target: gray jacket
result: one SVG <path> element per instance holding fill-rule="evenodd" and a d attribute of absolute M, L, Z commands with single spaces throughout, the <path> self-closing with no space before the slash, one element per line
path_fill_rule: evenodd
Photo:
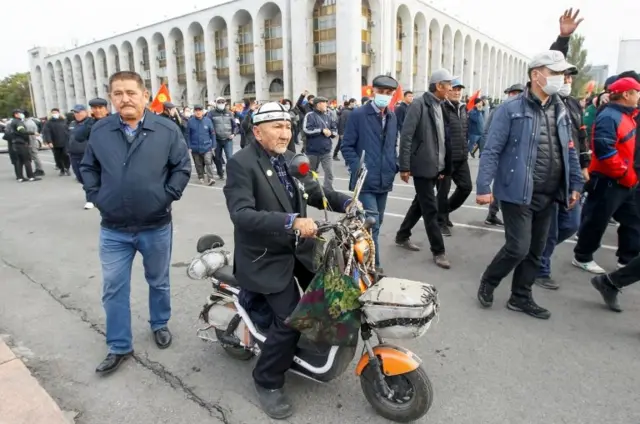
<path fill-rule="evenodd" d="M 217 141 L 226 141 L 231 139 L 234 135 L 235 121 L 234 115 L 229 111 L 225 109 L 224 111 L 213 110 L 209 113 L 209 117 L 213 122 Z"/>

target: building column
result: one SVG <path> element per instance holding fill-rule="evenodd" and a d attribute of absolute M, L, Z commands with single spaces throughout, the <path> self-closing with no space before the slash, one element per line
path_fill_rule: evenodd
<path fill-rule="evenodd" d="M 337 51 L 337 92 L 338 102 L 351 98 L 361 99 L 361 70 L 362 66 L 361 39 L 361 32 L 353 30 L 353 16 L 361 17 L 361 2 L 350 0 L 337 0 L 336 9 L 336 39 L 339 44 Z M 376 60 L 382 60 L 379 56 Z"/>
<path fill-rule="evenodd" d="M 152 92 L 151 95 L 155 97 L 155 96 L 158 91 L 160 86 L 158 59 L 157 61 L 158 52 L 157 45 L 152 39 L 150 43 L 148 40 L 149 58 L 149 68 L 151 84 L 151 88 Z"/>
<path fill-rule="evenodd" d="M 176 58 L 177 59 L 176 53 L 173 52 L 176 50 L 176 45 L 175 40 L 171 38 L 169 34 L 167 34 L 164 39 L 169 41 L 165 43 L 166 55 L 166 68 L 169 92 L 173 101 L 174 99 L 177 103 L 177 100 L 181 94 L 178 81 Z"/>
<path fill-rule="evenodd" d="M 410 25 L 409 31 L 402 31 L 407 35 L 402 41 L 402 51 L 401 55 L 402 65 L 402 78 L 401 85 L 404 91 L 413 89 L 413 81 L 414 77 L 413 73 L 414 63 L 413 45 L 414 41 L 414 36 L 413 25 Z M 405 67 L 409 68 L 405 71 Z M 395 67 L 395 61 L 394 63 L 394 69 Z"/>
<path fill-rule="evenodd" d="M 189 35 L 189 31 L 187 30 L 183 39 L 185 60 L 185 69 L 186 79 L 187 97 L 185 100 L 188 106 L 191 107 L 200 102 L 200 97 L 199 86 L 196 78 L 195 69 L 195 49 L 193 37 Z"/>
<path fill-rule="evenodd" d="M 45 69 L 43 72 L 43 85 L 45 101 L 45 115 L 42 116 L 48 115 L 50 109 L 54 107 L 59 107 L 53 100 L 53 94 L 55 89 L 55 71 L 50 75 L 47 68 L 45 64 Z"/>
<path fill-rule="evenodd" d="M 65 90 L 68 109 L 71 110 L 75 105 L 76 98 L 75 93 L 76 89 L 73 76 L 72 76 L 70 71 L 65 71 L 65 67 L 63 64 L 63 70 L 64 84 Z"/>
<path fill-rule="evenodd" d="M 96 96 L 95 90 L 96 86 L 96 82 L 93 77 L 93 69 L 89 66 L 89 62 L 86 56 L 82 63 L 82 70 L 84 78 L 84 87 L 85 99 L 88 103 L 88 101 Z M 95 57 L 94 59 L 94 67 L 95 65 Z"/>
<path fill-rule="evenodd" d="M 45 96 L 43 88 L 43 73 L 42 69 L 39 74 L 35 72 L 30 73 L 30 79 L 29 77 L 32 92 L 33 94 L 33 107 L 35 110 L 36 117 L 45 116 L 47 108 Z"/>
<path fill-rule="evenodd" d="M 227 31 L 229 59 L 229 77 L 231 97 L 231 102 L 233 103 L 241 101 L 244 96 L 244 87 L 242 84 L 242 78 L 240 74 L 240 66 L 237 60 L 239 56 L 238 50 L 238 45 L 236 42 L 237 36 L 238 38 L 237 27 L 233 28 L 230 24 Z"/>
<path fill-rule="evenodd" d="M 214 69 L 216 65 L 215 44 L 215 32 L 213 31 L 210 33 L 205 27 L 204 32 L 205 65 L 206 72 L 207 100 L 208 103 L 214 103 L 216 98 L 223 93 L 217 93 L 217 87 L 219 86 L 219 82 L 216 69 Z"/>
<path fill-rule="evenodd" d="M 290 40 L 285 39 L 283 34 L 283 42 L 290 43 L 291 57 L 295 54 L 295 66 L 291 65 L 291 100 L 295 103 L 300 95 L 306 90 L 313 94 L 317 93 L 317 72 L 314 65 L 313 18 L 312 10 L 307 2 L 296 1 L 288 2 L 291 8 L 289 16 L 304 17 L 301 19 L 288 19 L 286 22 L 283 15 L 283 26 L 287 23 L 291 25 Z M 359 38 L 360 36 L 359 26 L 357 31 L 353 30 L 352 33 L 357 32 Z M 353 22 L 351 22 L 349 27 L 353 27 Z M 360 9 L 357 16 L 361 16 Z M 361 98 L 360 94 L 355 98 Z M 360 70 L 358 70 L 358 75 L 360 75 Z"/>
<path fill-rule="evenodd" d="M 119 55 L 120 61 L 120 66 L 121 70 L 132 70 L 134 69 L 133 64 L 130 64 L 129 55 L 127 50 L 122 48 L 118 48 Z"/>
<path fill-rule="evenodd" d="M 290 64 L 291 53 L 290 49 L 291 45 L 290 34 L 291 34 L 290 27 L 291 23 L 290 6 L 290 2 L 284 2 L 284 6 L 281 11 L 282 19 L 282 30 L 283 70 L 284 94 L 283 92 L 284 98 L 288 98 L 295 102 L 296 99 L 293 99 L 292 81 L 291 62 Z"/>
<path fill-rule="evenodd" d="M 74 69 L 73 75 L 74 77 L 75 99 L 77 104 L 82 104 L 86 105 L 87 100 L 86 97 L 84 83 L 84 74 L 82 61 L 80 62 L 80 66 L 78 67 L 75 66 L 75 59 L 72 64 L 72 66 Z"/>
<path fill-rule="evenodd" d="M 108 100 L 108 95 L 107 90 L 105 86 L 107 83 L 104 78 L 104 68 L 102 60 L 96 54 L 94 57 L 94 64 L 96 72 L 96 84 L 98 95 L 98 97 Z"/>
<path fill-rule="evenodd" d="M 263 37 L 265 32 L 265 25 L 264 18 L 258 14 L 255 19 L 252 19 L 253 42 L 254 74 L 254 79 L 256 91 L 256 100 L 264 100 L 269 99 L 269 81 L 267 81 L 266 63 L 265 42 Z"/>

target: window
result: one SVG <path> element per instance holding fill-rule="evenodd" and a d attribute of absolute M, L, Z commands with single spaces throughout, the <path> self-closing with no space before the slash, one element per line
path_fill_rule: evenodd
<path fill-rule="evenodd" d="M 178 40 L 176 40 L 175 45 L 175 51 L 176 56 L 184 56 L 184 43 L 182 39 Z"/>
<path fill-rule="evenodd" d="M 244 92 L 245 95 L 254 94 L 256 93 L 255 88 L 255 82 L 251 81 L 246 86 Z"/>
<path fill-rule="evenodd" d="M 240 55 L 241 61 L 240 60 L 240 65 L 250 65 L 254 64 L 254 57 L 253 52 L 249 52 L 251 53 L 247 53 Z"/>
<path fill-rule="evenodd" d="M 231 88 L 229 84 L 225 86 L 223 92 L 223 96 L 231 96 Z"/>
<path fill-rule="evenodd" d="M 217 56 L 219 57 L 216 57 L 216 66 L 218 69 L 222 69 L 230 67 L 229 66 L 229 60 L 228 56 L 221 57 Z"/>
<path fill-rule="evenodd" d="M 331 40 L 327 41 L 322 41 L 315 44 L 315 50 L 314 54 L 327 54 L 336 53 L 336 40 Z"/>
<path fill-rule="evenodd" d="M 274 49 L 270 50 L 265 50 L 266 60 L 267 61 L 272 61 L 283 60 L 283 50 L 281 49 Z"/>
<path fill-rule="evenodd" d="M 269 88 L 269 92 L 272 93 L 279 93 L 284 92 L 284 82 L 279 78 L 275 78 L 271 83 Z"/>
<path fill-rule="evenodd" d="M 149 70 L 149 50 L 147 45 L 144 46 L 142 50 L 143 64 L 143 69 L 145 70 Z"/>
<path fill-rule="evenodd" d="M 221 30 L 215 31 L 215 47 L 217 50 L 222 49 L 224 49 L 228 47 L 228 43 L 227 30 L 225 29 Z"/>
<path fill-rule="evenodd" d="M 199 35 L 194 37 L 194 53 L 196 54 L 205 52 L 204 42 L 204 38 L 203 35 Z"/>
<path fill-rule="evenodd" d="M 158 45 L 158 59 L 161 60 L 166 60 L 166 48 L 164 44 L 164 43 Z"/>

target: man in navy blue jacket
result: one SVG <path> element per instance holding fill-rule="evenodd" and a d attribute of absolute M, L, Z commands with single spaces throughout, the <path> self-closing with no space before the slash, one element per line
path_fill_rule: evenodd
<path fill-rule="evenodd" d="M 150 325 L 158 348 L 168 348 L 172 340 L 167 324 L 171 314 L 169 277 L 172 240 L 171 204 L 180 199 L 190 177 L 191 163 L 182 133 L 174 123 L 160 116 L 145 112 L 149 94 L 140 75 L 130 71 L 120 71 L 109 78 L 109 95 L 117 113 L 98 121 L 93 126 L 80 168 L 88 201 L 92 202 L 101 213 L 99 253 L 102 266 L 103 282 L 102 300 L 106 315 L 106 336 L 108 355 L 95 371 L 103 375 L 115 371 L 125 359 L 133 354 L 130 303 L 130 291 L 132 263 L 137 252 L 142 254 L 145 277 L 149 285 Z"/>
<path fill-rule="evenodd" d="M 398 87 L 397 81 L 389 76 L 382 75 L 374 78 L 372 85 L 375 95 L 373 101 L 353 110 L 350 115 L 342 142 L 341 152 L 351 173 L 349 190 L 353 190 L 356 182 L 356 175 L 361 155 L 366 150 L 365 161 L 368 171 L 359 199 L 368 215 L 376 218 L 376 223 L 373 228 L 373 237 L 376 249 L 375 256 L 375 264 L 381 274 L 378 241 L 380 227 L 382 223 L 386 206 L 388 193 L 392 190 L 395 176 L 398 171 L 397 157 L 398 124 L 396 116 L 388 107 L 393 94 Z"/>
<path fill-rule="evenodd" d="M 187 135 L 187 143 L 189 147 L 200 183 L 205 184 L 205 173 L 206 171 L 207 183 L 210 186 L 215 184 L 212 166 L 215 160 L 217 169 L 222 170 L 222 165 L 218 162 L 221 158 L 213 156 L 213 150 L 216 146 L 216 137 L 212 120 L 208 117 L 204 115 L 203 107 L 197 104 L 194 108 L 194 115 L 188 120 L 186 133 Z"/>

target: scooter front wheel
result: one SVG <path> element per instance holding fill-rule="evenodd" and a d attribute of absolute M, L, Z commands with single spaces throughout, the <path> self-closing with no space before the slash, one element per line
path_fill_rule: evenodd
<path fill-rule="evenodd" d="M 370 362 L 365 368 L 360 376 L 361 387 L 367 400 L 379 415 L 389 420 L 403 423 L 416 421 L 428 412 L 433 402 L 433 388 L 426 372 L 421 366 L 414 370 L 405 374 L 385 377 L 386 383 L 394 393 L 388 398 L 381 390 L 375 378 L 378 372 Z"/>
<path fill-rule="evenodd" d="M 238 360 L 247 361 L 254 357 L 254 353 L 242 347 L 232 346 L 224 343 L 220 343 L 222 347 L 228 355 Z M 219 339 L 226 333 L 222 330 L 215 328 L 216 337 Z"/>

